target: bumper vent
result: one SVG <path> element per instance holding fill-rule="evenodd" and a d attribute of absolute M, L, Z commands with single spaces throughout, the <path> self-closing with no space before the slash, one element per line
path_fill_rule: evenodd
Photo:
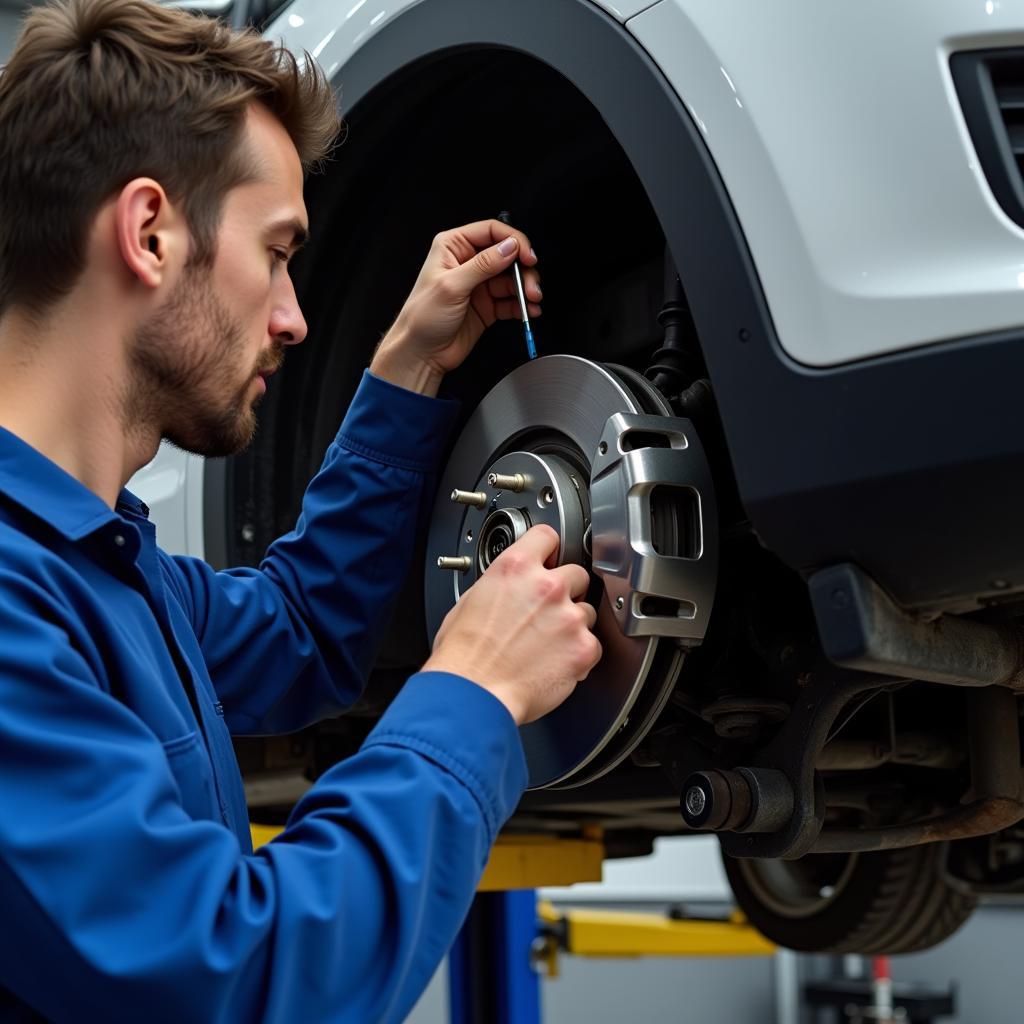
<path fill-rule="evenodd" d="M 995 197 L 1005 212 L 1019 225 L 1024 226 L 1024 48 L 958 52 L 950 58 L 951 71 L 972 140 L 983 170 Z"/>

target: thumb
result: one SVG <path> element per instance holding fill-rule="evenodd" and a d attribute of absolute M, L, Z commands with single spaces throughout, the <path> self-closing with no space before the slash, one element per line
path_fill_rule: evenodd
<path fill-rule="evenodd" d="M 514 261 L 518 252 L 519 243 L 515 236 L 510 236 L 499 243 L 482 250 L 465 263 L 451 271 L 462 291 L 468 295 L 478 286 L 508 269 Z"/>

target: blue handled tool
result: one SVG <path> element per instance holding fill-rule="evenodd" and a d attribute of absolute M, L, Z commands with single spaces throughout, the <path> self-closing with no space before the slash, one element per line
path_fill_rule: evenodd
<path fill-rule="evenodd" d="M 526 297 L 524 292 L 521 273 L 518 258 L 512 265 L 513 273 L 523 322 L 525 338 L 528 356 L 531 360 L 537 358 L 537 351 L 529 320 Z M 504 223 L 510 226 L 511 214 L 507 211 L 502 211 L 497 218 Z"/>

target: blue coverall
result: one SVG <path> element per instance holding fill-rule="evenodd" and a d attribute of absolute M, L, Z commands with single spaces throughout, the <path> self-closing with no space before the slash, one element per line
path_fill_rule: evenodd
<path fill-rule="evenodd" d="M 204 562 L 159 551 L 144 504 L 125 490 L 115 510 L 14 434 L 0 432 L 0 1019 L 117 1022 L 385 1022 L 406 1016 L 457 933 L 497 831 L 513 809 L 527 781 L 522 749 L 513 719 L 498 700 L 468 680 L 439 672 L 413 675 L 357 754 L 328 770 L 296 806 L 283 835 L 253 854 L 241 779 L 228 734 L 285 733 L 342 710 L 360 694 L 394 597 L 409 567 L 414 536 L 456 407 L 403 390 L 366 374 L 318 476 L 310 483 L 296 529 L 273 544 L 260 568 L 215 572 Z"/>

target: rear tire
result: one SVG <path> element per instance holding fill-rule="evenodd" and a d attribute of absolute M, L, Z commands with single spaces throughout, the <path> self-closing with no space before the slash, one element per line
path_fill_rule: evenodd
<path fill-rule="evenodd" d="M 795 861 L 722 858 L 738 905 L 750 922 L 770 940 L 793 950 L 818 953 L 901 954 L 927 949 L 947 939 L 966 921 L 977 904 L 976 897 L 951 887 L 944 874 L 947 843 L 937 843 L 909 848 L 858 854 L 810 855 Z"/>

